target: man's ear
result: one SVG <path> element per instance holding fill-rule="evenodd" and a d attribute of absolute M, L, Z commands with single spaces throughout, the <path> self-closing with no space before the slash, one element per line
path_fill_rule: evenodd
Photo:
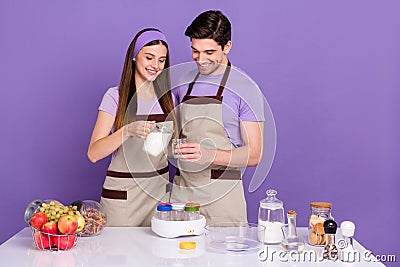
<path fill-rule="evenodd" d="M 232 41 L 228 41 L 226 45 L 224 46 L 223 53 L 226 55 L 229 53 L 232 47 Z"/>

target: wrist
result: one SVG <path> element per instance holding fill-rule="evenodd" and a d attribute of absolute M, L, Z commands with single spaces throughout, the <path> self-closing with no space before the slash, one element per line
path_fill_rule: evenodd
<path fill-rule="evenodd" d="M 119 129 L 121 132 L 121 136 L 123 141 L 124 141 L 131 137 L 131 133 L 130 135 L 128 128 L 128 125 L 125 125 Z"/>

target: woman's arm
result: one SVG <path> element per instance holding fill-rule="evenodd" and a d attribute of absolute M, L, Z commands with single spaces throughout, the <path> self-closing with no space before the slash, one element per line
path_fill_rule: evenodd
<path fill-rule="evenodd" d="M 136 121 L 124 126 L 111 134 L 110 133 L 114 124 L 115 120 L 115 116 L 103 111 L 99 111 L 96 123 L 93 131 L 88 150 L 87 155 L 90 161 L 94 163 L 106 157 L 112 153 L 116 150 L 122 145 L 123 141 L 132 136 L 136 136 L 142 138 L 146 138 L 151 129 L 152 124 L 154 124 L 154 121 Z"/>

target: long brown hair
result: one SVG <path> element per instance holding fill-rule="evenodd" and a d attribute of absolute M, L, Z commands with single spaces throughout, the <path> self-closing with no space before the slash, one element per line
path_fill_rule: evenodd
<path fill-rule="evenodd" d="M 136 94 L 137 90 L 135 80 L 135 65 L 133 62 L 133 52 L 138 38 L 143 32 L 150 31 L 160 31 L 157 29 L 151 28 L 147 28 L 138 32 L 130 44 L 127 51 L 125 59 L 119 87 L 119 99 L 118 108 L 115 121 L 115 131 L 123 127 L 125 116 L 129 103 L 133 98 L 133 110 L 131 110 L 136 116 L 137 108 L 137 99 Z M 176 124 L 176 120 L 174 112 L 173 113 L 174 107 L 170 89 L 171 89 L 169 72 L 168 70 L 170 66 L 169 51 L 168 51 L 165 63 L 164 71 L 159 75 L 153 83 L 155 92 L 162 110 L 166 113 L 171 113 L 175 126 Z M 168 49 L 167 43 L 161 40 L 155 40 L 144 45 L 147 46 L 162 44 Z"/>

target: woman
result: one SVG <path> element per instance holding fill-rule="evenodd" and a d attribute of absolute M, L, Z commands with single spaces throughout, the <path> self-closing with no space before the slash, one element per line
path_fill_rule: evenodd
<path fill-rule="evenodd" d="M 145 152 L 144 141 L 155 123 L 160 123 L 172 130 L 173 123 L 168 115 L 173 109 L 173 103 L 169 88 L 169 73 L 160 71 L 169 67 L 168 47 L 165 36 L 158 30 L 150 28 L 141 31 L 134 37 L 127 51 L 123 70 L 119 86 L 111 88 L 105 94 L 99 108 L 98 117 L 93 132 L 88 150 L 88 156 L 91 161 L 95 162 L 111 154 L 112 158 L 102 190 L 101 203 L 107 212 L 107 226 L 149 226 L 158 202 L 167 200 L 169 184 L 168 179 L 168 163 L 165 154 L 152 155 Z"/>

